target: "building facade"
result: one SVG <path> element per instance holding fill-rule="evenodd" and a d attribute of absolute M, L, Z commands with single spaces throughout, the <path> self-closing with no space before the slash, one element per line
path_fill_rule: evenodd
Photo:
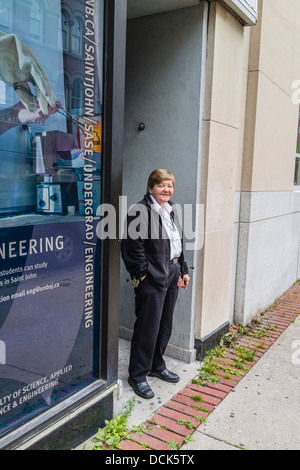
<path fill-rule="evenodd" d="M 298 46 L 297 1 L 283 7 L 282 2 L 263 0 L 259 1 L 212 1 L 154 2 L 147 6 L 142 2 L 128 1 L 126 94 L 123 190 L 131 205 L 138 194 L 143 195 L 147 173 L 156 167 L 168 167 L 177 175 L 175 198 L 181 205 L 194 204 L 191 214 L 195 231 L 195 250 L 186 251 L 192 274 L 192 285 L 189 292 L 180 293 L 169 354 L 188 361 L 214 344 L 233 322 L 246 324 L 268 306 L 299 278 L 299 228 L 298 155 L 295 168 L 295 151 L 299 109 L 297 100 Z M 123 270 L 121 286 L 121 312 L 121 336 L 131 337 L 133 304 L 128 303 L 128 280 Z M 146 125 L 144 132 L 138 132 L 139 121 Z M 201 204 L 201 212 L 197 212 L 196 204 Z"/>

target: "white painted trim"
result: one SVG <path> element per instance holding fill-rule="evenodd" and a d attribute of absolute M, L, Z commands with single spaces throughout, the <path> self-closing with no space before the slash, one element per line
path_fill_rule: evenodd
<path fill-rule="evenodd" d="M 254 25 L 257 23 L 258 15 L 258 0 L 222 0 L 227 6 L 237 14 L 240 19 L 247 25 Z"/>

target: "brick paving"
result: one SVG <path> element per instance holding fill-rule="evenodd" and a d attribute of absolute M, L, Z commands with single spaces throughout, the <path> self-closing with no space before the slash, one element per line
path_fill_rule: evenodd
<path fill-rule="evenodd" d="M 126 439 L 120 443 L 120 450 L 169 450 L 180 449 L 182 445 L 190 439 L 195 431 L 201 424 L 227 396 L 263 355 L 300 314 L 300 282 L 298 282 L 268 309 L 246 328 L 234 324 L 230 329 L 230 333 L 225 337 L 229 343 L 222 350 L 222 355 L 213 355 L 214 373 L 204 376 L 199 369 L 199 378 L 191 382 L 147 419 L 146 423 L 141 423 L 137 432 L 131 431 Z M 249 352 L 256 351 L 251 361 L 241 361 L 237 364 L 237 351 Z M 240 366 L 241 365 L 248 370 L 243 370 Z M 210 381 L 217 378 L 216 383 Z"/>

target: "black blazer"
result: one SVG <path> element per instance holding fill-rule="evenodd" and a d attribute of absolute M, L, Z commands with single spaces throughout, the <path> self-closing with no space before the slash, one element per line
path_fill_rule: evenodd
<path fill-rule="evenodd" d="M 170 260 L 170 241 L 165 230 L 164 230 L 161 218 L 154 208 L 150 209 L 153 205 L 149 193 L 144 198 L 144 199 L 132 207 L 127 214 L 126 225 L 121 245 L 121 251 L 123 260 L 127 270 L 130 274 L 132 279 L 138 279 L 147 273 L 151 281 L 159 287 L 166 287 L 169 272 Z M 189 270 L 182 251 L 179 261 L 181 274 L 188 274 Z M 180 226 L 175 208 L 173 203 L 169 201 L 173 209 L 170 214 L 180 233 L 182 234 L 182 230 Z"/>

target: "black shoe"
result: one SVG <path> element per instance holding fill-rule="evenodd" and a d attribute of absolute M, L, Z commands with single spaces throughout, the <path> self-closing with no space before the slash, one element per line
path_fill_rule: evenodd
<path fill-rule="evenodd" d="M 165 369 L 165 370 L 161 372 L 157 372 L 153 371 L 148 375 L 151 377 L 157 377 L 162 380 L 172 383 L 177 383 L 180 379 L 178 375 L 174 373 L 173 373 L 167 369 Z"/>
<path fill-rule="evenodd" d="M 152 390 L 146 381 L 142 382 L 138 382 L 133 379 L 129 377 L 128 382 L 129 384 L 137 395 L 145 399 L 150 399 L 154 397 L 154 394 Z"/>

